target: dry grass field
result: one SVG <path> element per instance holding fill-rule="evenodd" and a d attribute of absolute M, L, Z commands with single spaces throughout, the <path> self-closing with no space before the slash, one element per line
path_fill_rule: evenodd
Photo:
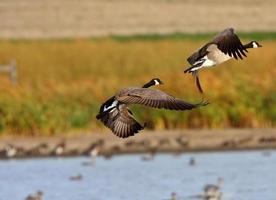
<path fill-rule="evenodd" d="M 215 32 L 230 26 L 236 27 L 239 31 L 276 31 L 276 19 L 275 15 L 276 5 L 276 0 L 197 0 L 134 0 L 84 0 L 80 1 L 72 0 L 8 0 L 0 1 L 0 38 L 45 38 L 84 37 L 110 35 L 121 35 L 144 34 L 155 33 L 164 34 L 178 32 L 186 33 L 209 32 Z"/>
<path fill-rule="evenodd" d="M 183 69 L 187 66 L 186 57 L 194 50 L 204 43 L 205 39 L 173 39 L 169 37 L 161 39 L 122 39 L 115 39 L 109 38 L 94 40 L 63 40 L 33 41 L 0 41 L 0 63 L 7 63 L 12 57 L 17 60 L 19 75 L 18 85 L 14 86 L 10 83 L 8 76 L 1 74 L 0 95 L 0 127 L 2 133 L 27 134 L 31 135 L 44 134 L 53 134 L 71 131 L 96 130 L 105 130 L 101 124 L 94 119 L 101 103 L 120 88 L 130 86 L 140 86 L 153 77 L 158 77 L 166 83 L 160 89 L 180 98 L 194 102 L 200 101 L 201 97 L 196 88 L 191 76 L 183 73 Z M 276 70 L 275 66 L 276 60 L 275 40 L 265 40 L 260 42 L 265 46 L 260 49 L 250 51 L 248 58 L 239 62 L 232 60 L 218 67 L 202 71 L 200 75 L 203 87 L 206 93 L 204 97 L 210 101 L 210 105 L 197 110 L 185 112 L 177 112 L 149 109 L 135 105 L 132 109 L 140 122 L 148 121 L 148 128 L 158 130 L 176 128 L 213 128 L 236 127 L 274 127 L 276 122 Z"/>

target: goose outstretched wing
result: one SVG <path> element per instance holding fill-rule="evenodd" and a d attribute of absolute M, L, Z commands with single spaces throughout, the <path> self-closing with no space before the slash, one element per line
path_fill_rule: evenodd
<path fill-rule="evenodd" d="M 242 60 L 244 55 L 246 58 L 246 54 L 245 54 L 247 51 L 245 47 L 242 44 L 240 40 L 236 34 L 234 33 L 234 29 L 232 28 L 227 28 L 214 37 L 213 41 L 209 43 L 211 43 L 216 44 L 219 50 L 220 50 L 224 53 L 235 58 L 236 59 L 240 58 Z"/>
<path fill-rule="evenodd" d="M 207 105 L 209 103 L 205 102 L 202 102 L 195 104 L 190 103 L 174 97 L 162 91 L 144 88 L 128 88 L 124 90 L 123 90 L 116 95 L 116 99 L 120 102 L 127 104 L 140 104 L 146 106 L 157 108 L 160 108 L 172 110 L 188 110 Z"/>
<path fill-rule="evenodd" d="M 206 55 L 208 54 L 208 49 L 209 45 L 214 44 L 216 45 L 219 50 L 226 54 L 235 58 L 236 59 L 240 58 L 242 60 L 244 55 L 246 58 L 246 54 L 247 50 L 242 44 L 240 40 L 236 34 L 234 33 L 234 29 L 232 28 L 227 28 L 221 32 L 216 35 L 213 39 L 191 55 L 187 59 L 188 62 L 192 65 L 197 61 L 202 58 Z"/>

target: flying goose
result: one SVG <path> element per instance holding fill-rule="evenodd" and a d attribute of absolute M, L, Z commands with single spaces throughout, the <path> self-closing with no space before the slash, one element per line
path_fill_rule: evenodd
<path fill-rule="evenodd" d="M 241 59 L 246 56 L 247 49 L 252 48 L 257 48 L 262 47 L 257 41 L 252 41 L 244 45 L 243 45 L 238 37 L 234 32 L 234 28 L 228 28 L 223 31 L 217 34 L 213 39 L 191 55 L 187 60 L 191 65 L 183 72 L 187 73 L 191 73 L 195 77 L 197 86 L 200 92 L 203 93 L 200 83 L 198 75 L 198 70 L 205 67 L 209 67 L 217 65 L 222 63 L 234 57 L 236 60 Z"/>
<path fill-rule="evenodd" d="M 132 112 L 128 109 L 128 104 L 138 104 L 142 105 L 161 109 L 178 110 L 188 110 L 209 104 L 206 102 L 201 102 L 196 104 L 192 104 L 181 100 L 163 92 L 159 90 L 148 89 L 152 86 L 155 85 L 163 84 L 161 80 L 157 78 L 154 78 L 142 87 L 129 87 L 121 90 L 102 104 L 100 108 L 99 113 L 96 117 L 99 120 L 107 127 L 112 130 L 115 135 L 122 138 L 126 138 L 133 135 L 137 133 L 146 127 L 139 124 L 134 118 Z"/>

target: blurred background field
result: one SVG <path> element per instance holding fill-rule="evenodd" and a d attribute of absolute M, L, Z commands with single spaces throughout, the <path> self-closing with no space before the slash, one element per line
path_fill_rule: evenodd
<path fill-rule="evenodd" d="M 68 0 L 47 1 L 25 0 L 0 1 L 0 65 L 16 60 L 18 72 L 18 83 L 14 86 L 6 73 L 0 73 L 0 135 L 14 134 L 29 135 L 58 135 L 71 132 L 97 132 L 106 131 L 102 124 L 96 121 L 95 116 L 102 102 L 122 87 L 141 86 L 151 78 L 158 77 L 166 83 L 160 89 L 180 98 L 193 102 L 201 102 L 201 97 L 196 88 L 192 76 L 183 73 L 183 69 L 188 66 L 186 58 L 218 32 L 227 27 L 235 27 L 244 42 L 256 39 L 265 47 L 250 51 L 247 58 L 239 62 L 232 60 L 211 70 L 203 70 L 200 75 L 206 98 L 212 103 L 204 108 L 186 112 L 173 112 L 133 106 L 133 110 L 139 121 L 148 123 L 148 129 L 155 130 L 194 128 L 274 128 L 276 121 L 276 70 L 275 66 L 276 58 L 276 19 L 275 14 L 276 0 L 237 0 L 231 1 L 209 0 L 150 0 L 119 0 L 115 1 L 105 0 L 82 1 Z"/>
<path fill-rule="evenodd" d="M 42 195 L 35 199 L 58 199 L 137 200 L 170 199 L 180 199 L 187 199 L 191 197 L 210 197 L 201 189 L 209 184 L 216 184 L 217 178 L 225 181 L 219 190 L 223 200 L 261 200 L 275 200 L 275 184 L 276 177 L 272 172 L 276 163 L 276 108 L 276 0 L 89 0 L 0 0 L 0 187 L 0 199 L 28 199 L 27 195 L 39 190 Z M 202 101 L 202 97 L 197 89 L 192 76 L 183 72 L 188 65 L 186 58 L 215 35 L 228 27 L 234 27 L 243 44 L 256 39 L 264 48 L 250 49 L 247 58 L 240 61 L 231 60 L 211 69 L 201 70 L 200 75 L 201 83 L 205 92 L 204 99 L 210 101 L 209 105 L 195 110 L 180 112 L 154 109 L 136 105 L 130 107 L 138 121 L 147 125 L 144 131 L 127 139 L 117 137 L 95 118 L 101 104 L 121 88 L 132 86 L 141 86 L 153 78 L 159 77 L 165 84 L 155 87 L 184 100 L 194 103 Z M 16 62 L 16 69 L 12 81 L 5 65 Z M 75 158 L 64 158 L 68 156 L 79 156 Z M 253 152 L 248 150 L 259 149 Z M 233 150 L 237 152 L 225 152 Z"/>
<path fill-rule="evenodd" d="M 0 2 L 0 19 L 0 38 L 27 38 L 31 39 L 36 38 L 63 38 L 99 36 L 99 37 L 111 35 L 156 34 L 154 33 L 165 34 L 178 32 L 185 33 L 197 33 L 216 32 L 221 30 L 228 26 L 233 26 L 240 31 L 276 31 L 276 20 L 275 15 L 276 1 L 272 0 L 199 0 L 126 0 L 84 0 L 80 1 L 74 0 L 4 0 Z"/>
<path fill-rule="evenodd" d="M 141 86 L 151 78 L 158 77 L 166 83 L 159 88 L 180 98 L 193 102 L 201 101 L 201 97 L 196 88 L 192 76 L 183 73 L 183 69 L 188 66 L 186 60 L 188 56 L 210 38 L 211 33 L 194 35 L 186 34 L 173 34 L 165 36 L 155 35 L 140 35 L 128 37 L 124 36 L 84 39 L 26 40 L 1 40 L 0 45 L 0 63 L 8 63 L 11 58 L 16 59 L 18 67 L 18 84 L 13 86 L 7 75 L 1 74 L 0 95 L 0 126 L 1 134 L 48 135 L 87 130 L 100 132 L 104 127 L 94 119 L 102 102 L 122 87 L 135 86 Z M 246 128 L 261 128 L 274 127 L 276 122 L 276 69 L 274 65 L 276 58 L 275 40 L 276 34 L 272 33 L 244 33 L 242 39 L 245 43 L 250 39 L 257 39 L 265 48 L 250 51 L 247 58 L 239 62 L 232 60 L 212 70 L 204 70 L 200 73 L 202 84 L 206 92 L 205 97 L 211 104 L 204 108 L 186 112 L 176 112 L 150 109 L 135 105 L 132 109 L 140 122 L 148 121 L 148 128 L 153 130 L 188 128 L 227 128 L 231 127 Z"/>

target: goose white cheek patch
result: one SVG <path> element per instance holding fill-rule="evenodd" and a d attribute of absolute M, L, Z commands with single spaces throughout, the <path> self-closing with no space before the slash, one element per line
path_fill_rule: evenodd
<path fill-rule="evenodd" d="M 253 48 L 258 48 L 258 46 L 254 41 L 253 44 Z"/>
<path fill-rule="evenodd" d="M 106 111 L 112 108 L 117 107 L 115 106 L 119 103 L 118 102 L 116 99 L 111 105 L 107 107 L 105 105 L 104 107 L 104 111 Z"/>
<path fill-rule="evenodd" d="M 156 80 L 154 80 L 155 84 L 155 85 L 159 85 L 160 83 Z"/>

